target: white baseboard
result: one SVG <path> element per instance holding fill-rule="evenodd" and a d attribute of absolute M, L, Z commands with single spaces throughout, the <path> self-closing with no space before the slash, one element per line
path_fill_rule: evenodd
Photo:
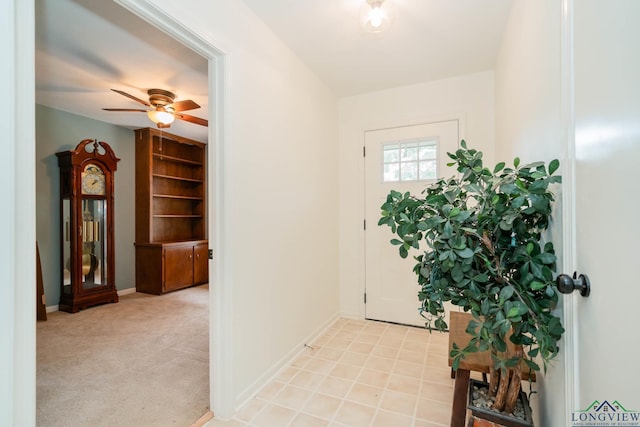
<path fill-rule="evenodd" d="M 120 290 L 117 291 L 117 294 L 119 297 L 125 295 L 136 293 L 136 289 L 137 288 L 133 287 L 132 288 L 128 288 Z M 59 305 L 54 305 L 52 306 L 47 306 L 46 308 L 46 312 L 49 313 L 59 311 Z"/>
<path fill-rule="evenodd" d="M 361 313 L 355 312 L 346 311 L 342 311 L 341 313 L 340 311 L 340 317 L 355 320 L 365 320 Z"/>
<path fill-rule="evenodd" d="M 333 325 L 340 317 L 340 313 L 337 313 L 332 316 L 312 333 L 293 348 L 252 384 L 236 396 L 235 402 L 236 411 L 244 405 L 258 393 L 268 384 L 279 375 L 288 367 L 290 362 L 300 355 L 305 349 L 305 344 L 313 342 L 316 338 L 325 333 L 327 329 Z"/>

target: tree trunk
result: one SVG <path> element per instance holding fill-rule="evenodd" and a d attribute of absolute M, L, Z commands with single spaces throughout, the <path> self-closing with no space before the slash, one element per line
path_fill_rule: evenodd
<path fill-rule="evenodd" d="M 510 375 L 509 371 L 505 370 L 500 370 L 500 380 L 493 408 L 497 410 L 502 411 L 505 405 L 506 396 L 509 386 L 509 379 Z"/>
<path fill-rule="evenodd" d="M 500 371 L 495 369 L 494 365 L 492 360 L 490 364 L 489 388 L 488 396 L 493 398 L 496 394 L 500 380 Z"/>
<path fill-rule="evenodd" d="M 521 370 L 521 363 L 518 363 L 516 367 L 512 370 L 512 374 L 508 391 L 506 396 L 506 400 L 505 404 L 504 411 L 511 414 L 515 411 L 516 404 L 521 388 L 522 373 Z M 514 351 L 513 356 L 521 359 L 523 356 L 523 350 L 521 346 L 517 346 Z"/>

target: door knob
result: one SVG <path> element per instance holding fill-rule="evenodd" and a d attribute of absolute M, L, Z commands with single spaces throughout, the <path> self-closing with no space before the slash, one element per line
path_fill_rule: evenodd
<path fill-rule="evenodd" d="M 590 283 L 589 279 L 587 275 L 581 274 L 578 277 L 575 271 L 572 277 L 566 274 L 561 274 L 557 277 L 556 282 L 557 287 L 559 292 L 565 294 L 569 294 L 578 289 L 583 297 L 588 297 L 590 293 Z"/>

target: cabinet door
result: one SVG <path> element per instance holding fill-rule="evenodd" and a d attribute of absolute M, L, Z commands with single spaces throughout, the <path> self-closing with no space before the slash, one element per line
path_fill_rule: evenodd
<path fill-rule="evenodd" d="M 193 285 L 193 246 L 181 246 L 165 247 L 164 258 L 164 291 L 169 291 Z"/>
<path fill-rule="evenodd" d="M 197 284 L 208 283 L 208 244 L 204 243 L 205 244 L 199 244 L 194 246 L 194 262 L 193 266 L 194 276 L 194 283 Z"/>

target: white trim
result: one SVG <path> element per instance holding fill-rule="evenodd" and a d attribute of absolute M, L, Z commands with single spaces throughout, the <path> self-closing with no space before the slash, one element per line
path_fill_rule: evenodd
<path fill-rule="evenodd" d="M 228 183 L 224 179 L 224 147 L 228 138 L 225 123 L 227 114 L 226 91 L 226 59 L 224 53 L 203 36 L 186 27 L 155 5 L 146 0 L 114 0 L 125 8 L 206 58 L 209 64 L 208 90 L 210 109 L 209 117 L 208 174 L 211 183 L 208 187 L 208 201 L 214 201 L 213 209 L 209 209 L 209 240 L 214 250 L 215 262 L 210 264 L 209 279 L 211 292 L 209 293 L 210 309 L 209 327 L 210 345 L 209 365 L 210 371 L 210 406 L 217 418 L 229 418 L 234 412 L 233 366 L 232 299 L 230 269 L 226 268 L 233 262 L 226 248 L 226 220 L 229 209 L 225 197 L 225 188 Z"/>
<path fill-rule="evenodd" d="M 3 237 L 0 246 L 0 267 L 3 283 L 0 292 L 0 413 L 0 425 L 13 426 L 33 426 L 36 422 L 36 332 L 35 328 L 36 310 L 36 287 L 24 284 L 36 284 L 35 264 L 36 260 L 35 179 L 35 23 L 34 0 L 9 0 L 0 2 L 0 49 L 3 53 L 4 60 L 0 68 L 0 89 L 4 95 L 4 102 L 0 110 L 0 126 L 5 142 L 6 151 L 0 161 L 0 191 L 6 207 L 0 214 L 0 233 Z"/>
<path fill-rule="evenodd" d="M 573 17 L 574 11 L 573 0 L 562 0 L 561 27 L 561 112 L 562 116 L 561 127 L 561 139 L 564 143 L 562 181 L 562 206 L 563 260 L 561 270 L 568 274 L 576 270 L 577 262 L 576 256 L 575 197 L 575 118 L 574 75 Z M 579 361 L 577 355 L 577 323 L 575 319 L 578 294 L 562 295 L 563 320 L 565 331 L 564 337 L 565 411 L 565 417 L 567 425 L 571 424 L 570 416 L 572 410 L 578 408 L 579 390 Z"/>
<path fill-rule="evenodd" d="M 237 408 L 241 408 L 244 405 L 258 393 L 267 385 L 282 373 L 290 364 L 294 360 L 306 349 L 306 345 L 313 342 L 322 335 L 341 317 L 339 313 L 336 313 L 314 331 L 296 345 L 273 365 L 255 381 L 238 395 L 236 403 Z"/>
<path fill-rule="evenodd" d="M 132 294 L 137 292 L 135 287 L 130 287 L 132 288 L 121 289 L 123 290 L 117 290 L 117 295 L 120 297 L 126 295 Z"/>
<path fill-rule="evenodd" d="M 46 308 L 46 312 L 49 313 L 55 312 L 59 311 L 59 305 L 54 305 L 50 306 L 47 306 Z"/>

